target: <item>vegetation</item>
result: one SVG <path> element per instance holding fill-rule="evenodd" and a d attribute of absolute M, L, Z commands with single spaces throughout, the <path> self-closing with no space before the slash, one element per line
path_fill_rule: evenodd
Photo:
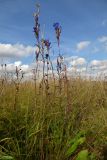
<path fill-rule="evenodd" d="M 97 81 L 87 80 L 79 77 L 75 78 L 69 78 L 67 74 L 67 69 L 63 62 L 63 58 L 59 52 L 57 60 L 57 72 L 58 76 L 56 77 L 53 72 L 53 66 L 50 57 L 50 41 L 43 39 L 39 41 L 39 28 L 40 26 L 38 20 L 39 12 L 39 8 L 35 18 L 35 24 L 34 31 L 36 35 L 37 41 L 37 46 L 39 49 L 35 55 L 36 67 L 33 71 L 33 80 L 26 81 L 22 81 L 24 75 L 22 71 L 16 67 L 16 70 L 12 80 L 10 82 L 6 77 L 6 73 L 0 80 L 0 91 L 1 89 L 0 98 L 0 159 L 3 160 L 72 160 L 100 160 L 107 159 L 107 114 L 107 85 L 106 81 L 101 80 Z M 42 78 L 37 81 L 39 56 L 42 57 L 43 70 L 42 71 Z M 54 24 L 58 46 L 59 47 L 60 42 L 61 26 L 57 23 Z M 50 78 L 49 69 L 49 65 L 51 68 L 51 80 Z"/>

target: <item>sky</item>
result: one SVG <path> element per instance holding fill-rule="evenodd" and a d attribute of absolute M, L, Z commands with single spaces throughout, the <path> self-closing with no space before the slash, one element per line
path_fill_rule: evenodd
<path fill-rule="evenodd" d="M 104 71 L 107 66 L 107 0 L 38 0 L 38 1 L 34 0 L 0 0 L 0 63 L 7 63 L 12 66 L 21 65 L 25 67 L 26 70 L 34 61 L 35 49 L 36 40 L 33 32 L 34 22 L 33 13 L 35 12 L 36 4 L 39 2 L 41 7 L 40 10 L 40 19 L 41 29 L 44 33 L 44 37 L 48 38 L 52 43 L 52 53 L 54 50 L 54 56 L 52 56 L 53 62 L 57 54 L 57 47 L 56 41 L 55 32 L 53 28 L 53 23 L 58 22 L 61 24 L 62 28 L 60 47 L 62 55 L 66 57 L 69 69 L 74 65 L 83 65 L 83 69 L 86 63 L 92 65 L 98 69 L 103 68 Z"/>

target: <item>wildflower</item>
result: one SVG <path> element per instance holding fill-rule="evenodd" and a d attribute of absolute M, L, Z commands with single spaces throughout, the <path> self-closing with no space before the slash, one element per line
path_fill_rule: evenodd
<path fill-rule="evenodd" d="M 45 56 L 46 59 L 50 58 L 49 57 L 49 51 L 51 43 L 49 40 L 45 40 L 43 39 L 41 40 L 42 44 L 42 48 L 44 46 L 47 48 L 47 52 Z"/>
<path fill-rule="evenodd" d="M 58 22 L 57 22 L 53 24 L 53 26 L 56 32 L 56 36 L 58 43 L 58 47 L 59 45 L 59 41 L 62 28 Z"/>
<path fill-rule="evenodd" d="M 39 20 L 39 15 L 37 14 L 34 15 L 35 19 L 35 27 L 33 28 L 34 30 L 34 32 L 38 41 L 39 38 L 40 27 Z"/>
<path fill-rule="evenodd" d="M 47 48 L 48 51 L 50 48 L 51 42 L 48 41 L 50 40 L 44 40 L 44 43 Z"/>
<path fill-rule="evenodd" d="M 40 24 L 33 28 L 34 30 L 34 32 L 38 41 L 39 37 L 39 34 L 40 28 Z"/>
<path fill-rule="evenodd" d="M 57 22 L 53 24 L 53 26 L 55 29 L 56 31 L 58 29 L 60 25 L 59 24 L 58 22 Z"/>

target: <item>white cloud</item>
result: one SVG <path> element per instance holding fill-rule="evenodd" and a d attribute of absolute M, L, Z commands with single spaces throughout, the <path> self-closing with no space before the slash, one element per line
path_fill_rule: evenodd
<path fill-rule="evenodd" d="M 107 36 L 103 36 L 99 38 L 98 37 L 99 42 L 103 43 L 107 42 Z"/>
<path fill-rule="evenodd" d="M 69 67 L 68 70 L 69 74 L 71 72 L 81 72 L 81 73 L 86 71 L 86 67 L 79 68 L 73 67 Z"/>
<path fill-rule="evenodd" d="M 78 56 L 72 56 L 68 57 L 65 57 L 65 61 L 68 63 L 78 58 Z"/>
<path fill-rule="evenodd" d="M 100 65 L 101 61 L 97 60 L 93 60 L 90 62 L 91 66 L 96 66 Z"/>
<path fill-rule="evenodd" d="M 100 72 L 101 71 L 105 71 L 103 70 L 107 69 L 107 60 L 93 60 L 90 62 L 90 66 L 95 70 L 98 70 Z"/>
<path fill-rule="evenodd" d="M 78 65 L 82 65 L 86 64 L 86 62 L 85 58 L 81 58 L 81 56 L 79 59 L 79 57 L 75 59 L 70 62 L 70 64 L 74 66 Z"/>
<path fill-rule="evenodd" d="M 26 64 L 22 65 L 21 67 L 24 72 L 28 72 L 30 68 L 30 66 L 28 65 L 24 65 Z"/>
<path fill-rule="evenodd" d="M 107 60 L 92 60 L 91 63 L 91 65 L 96 66 L 101 65 L 99 66 L 103 65 L 107 65 Z"/>
<path fill-rule="evenodd" d="M 27 45 L 29 46 L 26 46 L 22 44 L 8 44 L 0 43 L 0 57 L 10 57 L 8 58 L 13 57 L 20 57 L 27 56 L 34 53 L 35 49 L 34 47 Z"/>
<path fill-rule="evenodd" d="M 18 67 L 21 66 L 22 62 L 21 61 L 17 61 L 13 63 L 15 64 L 14 65 Z"/>
<path fill-rule="evenodd" d="M 90 44 L 92 42 L 88 41 L 83 41 L 79 42 L 76 46 L 76 49 L 78 52 L 83 50 L 87 48 Z"/>
<path fill-rule="evenodd" d="M 29 72 L 30 66 L 31 65 L 26 64 L 22 64 L 22 62 L 20 61 L 16 61 L 12 63 L 7 63 L 6 70 L 9 72 L 15 72 L 16 66 L 21 69 L 23 70 L 21 71 L 28 72 Z M 2 70 L 2 66 L 0 66 L 0 70 Z M 4 68 L 4 67 L 3 66 L 3 68 Z"/>

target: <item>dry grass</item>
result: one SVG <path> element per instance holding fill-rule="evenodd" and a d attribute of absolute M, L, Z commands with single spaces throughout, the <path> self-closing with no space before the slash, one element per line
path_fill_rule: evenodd
<path fill-rule="evenodd" d="M 96 159 L 102 159 L 101 153 L 104 146 L 106 146 L 107 134 L 107 89 L 106 91 L 107 86 L 106 82 L 94 82 L 86 80 L 77 79 L 73 80 L 71 79 L 69 82 L 69 100 L 68 100 L 66 88 L 62 87 L 61 95 L 59 95 L 59 91 L 56 86 L 55 94 L 52 87 L 47 95 L 44 93 L 47 91 L 41 89 L 37 86 L 36 101 L 35 103 L 35 93 L 34 84 L 31 82 L 25 82 L 20 84 L 20 88 L 17 97 L 17 104 L 15 104 L 15 88 L 14 84 L 10 83 L 10 84 L 6 83 L 4 86 L 2 96 L 0 96 L 0 155 L 11 155 L 14 159 L 29 160 L 39 159 L 54 160 L 59 160 L 68 159 L 71 157 L 66 157 L 66 153 L 69 147 L 69 142 L 81 131 L 85 131 L 86 138 L 86 142 L 73 154 L 72 159 L 74 159 L 79 151 L 85 148 L 89 150 L 89 153 L 93 153 L 96 155 Z M 14 111 L 14 104 L 16 105 L 16 109 Z"/>

